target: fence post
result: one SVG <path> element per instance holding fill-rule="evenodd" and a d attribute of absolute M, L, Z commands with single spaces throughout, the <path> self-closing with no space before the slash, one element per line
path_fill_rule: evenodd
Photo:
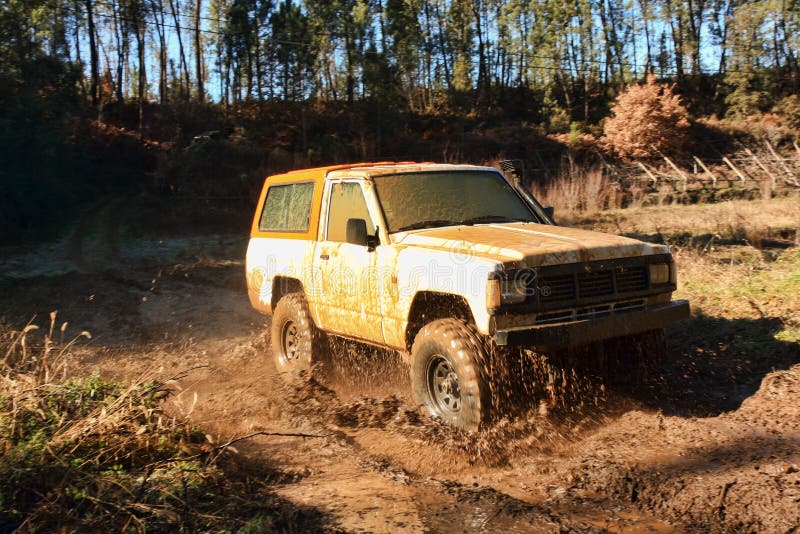
<path fill-rule="evenodd" d="M 637 163 L 645 172 L 653 183 L 653 187 L 657 187 L 657 178 L 641 161 L 637 161 Z"/>
<path fill-rule="evenodd" d="M 746 180 L 745 176 L 739 171 L 727 157 L 723 157 L 722 160 L 738 175 L 741 180 L 743 185 L 745 184 Z"/>
<path fill-rule="evenodd" d="M 780 158 L 780 157 L 769 142 L 770 141 L 765 141 L 768 148 L 773 156 L 779 163 L 781 165 L 787 176 L 785 180 L 786 181 L 795 185 L 799 185 L 797 181 L 794 177 L 794 173 L 789 169 L 784 160 Z M 797 149 L 797 145 L 795 141 L 795 146 Z"/>
<path fill-rule="evenodd" d="M 705 172 L 706 173 L 711 177 L 713 186 L 715 189 L 716 187 L 717 180 L 715 176 L 707 167 L 697 156 L 693 156 L 695 160 Z"/>
<path fill-rule="evenodd" d="M 663 159 L 677 172 L 679 176 L 683 181 L 683 192 L 686 193 L 687 187 L 687 183 L 688 179 L 686 175 L 666 156 L 662 155 Z"/>
<path fill-rule="evenodd" d="M 745 148 L 745 150 L 754 160 L 763 171 L 771 178 L 772 182 L 772 190 L 774 191 L 776 185 L 776 181 L 777 181 L 776 177 L 760 160 L 749 148 Z"/>

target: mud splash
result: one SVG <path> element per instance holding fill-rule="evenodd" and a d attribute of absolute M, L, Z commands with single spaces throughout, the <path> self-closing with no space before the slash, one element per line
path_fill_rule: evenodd
<path fill-rule="evenodd" d="M 79 352 L 74 368 L 126 379 L 152 371 L 168 376 L 179 370 L 203 366 L 181 382 L 174 409 L 220 441 L 258 431 L 296 432 L 327 436 L 323 439 L 258 437 L 235 444 L 247 460 L 288 473 L 275 490 L 285 501 L 324 510 L 331 530 L 387 532 L 557 531 L 665 532 L 689 530 L 719 532 L 745 531 L 792 532 L 800 522 L 800 416 L 800 353 L 795 345 L 782 344 L 771 352 L 763 350 L 773 330 L 742 344 L 734 336 L 745 335 L 737 323 L 695 318 L 687 327 L 689 337 L 671 331 L 670 356 L 640 388 L 622 388 L 582 364 L 583 355 L 564 355 L 561 362 L 516 362 L 507 369 L 524 385 L 500 391 L 527 396 L 528 402 L 519 411 L 476 434 L 460 432 L 432 419 L 410 399 L 407 369 L 398 355 L 336 341 L 337 368 L 331 380 L 287 389 L 273 370 L 265 319 L 248 308 L 241 265 L 230 263 L 229 245 L 210 242 L 201 247 L 209 262 L 188 251 L 129 262 L 114 273 L 92 272 L 29 277 L 3 286 L 0 312 L 24 324 L 33 316 L 54 310 L 75 329 L 92 331 L 92 345 Z M 758 366 L 739 369 L 733 350 L 746 352 Z"/>

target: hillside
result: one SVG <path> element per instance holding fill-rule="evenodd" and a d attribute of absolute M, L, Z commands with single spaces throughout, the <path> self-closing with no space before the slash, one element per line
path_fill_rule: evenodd
<path fill-rule="evenodd" d="M 428 530 L 599 531 L 783 531 L 797 526 L 800 333 L 800 257 L 797 252 L 798 200 L 794 199 L 653 207 L 604 212 L 580 221 L 579 225 L 672 244 L 679 271 L 679 297 L 692 301 L 693 318 L 668 330 L 668 359 L 646 387 L 633 390 L 582 382 L 583 402 L 501 424 L 473 436 L 431 422 L 409 401 L 406 371 L 396 356 L 342 342 L 334 345 L 341 369 L 326 386 L 287 388 L 276 375 L 268 351 L 268 319 L 252 311 L 244 294 L 243 254 L 245 241 L 241 234 L 124 242 L 120 256 L 109 265 L 101 240 L 86 243 L 86 263 L 78 270 L 62 244 L 4 257 L 0 315 L 6 317 L 3 352 L 20 343 L 19 333 L 30 318 L 42 328 L 26 333 L 29 355 L 40 354 L 51 310 L 59 310 L 50 338 L 68 340 L 85 329 L 93 336 L 66 347 L 59 361 L 53 345 L 50 387 L 60 390 L 62 365 L 76 392 L 111 383 L 104 395 L 126 399 L 143 387 L 165 392 L 166 403 L 141 406 L 158 415 L 124 424 L 105 446 L 155 439 L 166 431 L 179 442 L 164 441 L 164 449 L 136 451 L 133 464 L 122 456 L 97 457 L 76 472 L 66 493 L 51 486 L 49 500 L 4 501 L 30 507 L 29 528 L 135 524 L 141 530 L 262 528 L 282 530 L 361 531 Z M 25 473 L 51 473 L 61 456 L 28 456 Z M 32 446 L 4 430 L 0 438 L 6 451 Z M 106 421 L 97 407 L 88 420 L 71 420 L 69 427 Z M 23 391 L 22 378 L 3 373 L 9 391 Z M 63 457 L 86 462 L 97 449 L 87 448 Z M 101 498 L 111 483 L 117 488 L 112 506 Z M 140 481 L 147 472 L 157 474 L 145 490 Z M 23 469 L 6 452 L 6 469 Z M 27 412 L 30 424 L 45 422 L 35 411 Z M 122 419 L 142 416 L 124 410 Z M 23 516 L 6 516 L 17 525 Z"/>

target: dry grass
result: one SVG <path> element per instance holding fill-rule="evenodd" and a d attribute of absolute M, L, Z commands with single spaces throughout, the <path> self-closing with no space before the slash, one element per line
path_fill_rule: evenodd
<path fill-rule="evenodd" d="M 741 201 L 683 206 L 658 206 L 610 211 L 581 219 L 576 225 L 589 229 L 632 236 L 650 241 L 669 244 L 678 266 L 679 287 L 675 297 L 689 299 L 696 314 L 730 320 L 772 320 L 777 326 L 776 339 L 789 342 L 800 341 L 800 250 L 797 246 L 800 227 L 800 198 L 782 198 L 769 200 Z"/>
<path fill-rule="evenodd" d="M 663 179 L 664 173 L 658 173 L 659 179 L 657 183 L 651 182 L 642 172 L 638 178 L 626 177 L 607 166 L 596 165 L 589 167 L 577 165 L 570 156 L 561 167 L 557 175 L 544 184 L 532 184 L 531 191 L 544 205 L 553 206 L 558 220 L 563 223 L 578 223 L 586 219 L 595 219 L 597 214 L 609 210 L 613 213 L 624 208 L 626 213 L 632 216 L 638 215 L 637 208 L 660 206 L 668 211 L 671 205 L 693 206 L 713 203 L 743 205 L 752 203 L 753 208 L 746 209 L 745 217 L 749 217 L 764 203 L 770 205 L 773 198 L 797 202 L 800 197 L 800 190 L 783 181 L 780 172 L 776 185 L 759 169 L 745 171 L 765 178 L 759 182 L 748 181 L 746 186 L 720 178 L 719 188 L 699 180 L 687 170 L 688 186 L 681 180 L 671 181 Z M 718 177 L 724 177 L 727 167 L 712 167 Z M 764 156 L 762 160 L 769 160 L 772 156 Z M 672 174 L 671 169 L 667 169 L 666 174 Z M 759 198 L 762 203 L 752 201 Z"/>
<path fill-rule="evenodd" d="M 767 253 L 749 246 L 729 246 L 706 249 L 678 248 L 673 252 L 679 268 L 679 288 L 676 297 L 690 299 L 696 312 L 701 312 L 705 315 L 729 319 L 776 319 L 781 322 L 781 330 L 775 333 L 778 340 L 796 342 L 800 339 L 800 250 L 795 248 L 776 253 Z"/>
<path fill-rule="evenodd" d="M 233 530 L 244 529 L 298 531 L 315 518 L 305 517 L 298 523 L 298 511 L 271 495 L 267 483 L 275 476 L 262 467 L 242 469 L 241 463 L 228 454 L 230 442 L 219 445 L 188 423 L 188 414 L 178 418 L 163 411 L 162 403 L 185 372 L 166 379 L 146 377 L 127 383 L 103 379 L 96 373 L 86 377 L 70 377 L 69 364 L 78 341 L 89 336 L 86 332 L 64 343 L 66 323 L 56 329 L 56 313 L 52 313 L 49 328 L 43 331 L 31 323 L 19 332 L 3 326 L 0 330 L 0 384 L 0 531 L 59 531 L 92 530 L 115 531 Z"/>
<path fill-rule="evenodd" d="M 564 169 L 559 177 L 543 186 L 534 186 L 532 190 L 535 197 L 545 205 L 555 207 L 558 218 L 573 219 L 582 213 L 596 213 L 604 209 L 618 207 L 617 187 L 609 179 L 599 167 L 585 169 L 570 164 Z"/>
<path fill-rule="evenodd" d="M 759 248 L 765 239 L 770 243 L 788 246 L 795 244 L 800 223 L 800 197 L 753 201 L 737 200 L 713 204 L 666 206 L 656 206 L 611 210 L 592 215 L 586 214 L 574 220 L 573 225 L 611 233 L 639 236 L 674 244 L 692 246 L 711 246 L 715 244 L 748 244 Z"/>

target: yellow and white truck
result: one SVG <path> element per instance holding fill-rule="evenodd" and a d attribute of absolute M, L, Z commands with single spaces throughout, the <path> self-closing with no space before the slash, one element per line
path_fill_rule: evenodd
<path fill-rule="evenodd" d="M 654 333 L 689 315 L 689 302 L 670 299 L 676 287 L 676 271 L 668 247 L 619 236 L 559 226 L 552 221 L 552 212 L 509 181 L 496 168 L 467 165 L 381 162 L 334 166 L 295 171 L 266 178 L 252 224 L 246 260 L 248 294 L 254 308 L 272 314 L 271 343 L 277 369 L 288 381 L 309 374 L 325 349 L 324 339 L 330 334 L 400 351 L 410 360 L 412 388 L 417 401 L 448 423 L 468 429 L 477 429 L 490 416 L 491 391 L 487 360 L 503 353 L 495 347 L 519 346 L 541 351 L 586 345 L 601 340 Z"/>

